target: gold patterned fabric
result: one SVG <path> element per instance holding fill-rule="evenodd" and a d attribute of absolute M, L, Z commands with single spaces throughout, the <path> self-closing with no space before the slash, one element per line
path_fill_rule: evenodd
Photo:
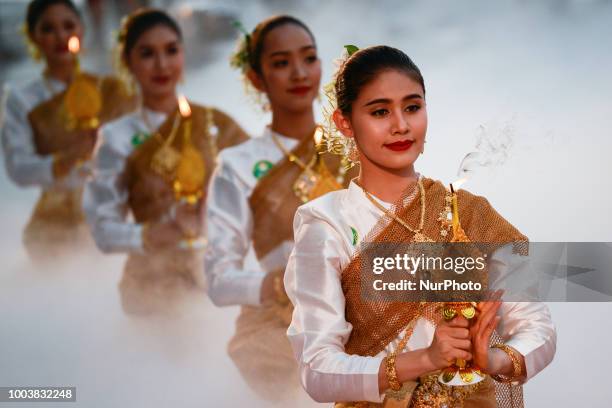
<path fill-rule="evenodd" d="M 281 316 L 283 312 L 283 308 L 275 302 L 258 307 L 248 306 L 242 306 L 240 314 L 236 322 L 236 331 L 228 345 L 228 354 L 239 370 L 242 376 L 252 389 L 262 398 L 269 401 L 289 400 L 296 395 L 300 388 L 296 361 L 286 335 L 288 324 Z"/>
<path fill-rule="evenodd" d="M 80 138 L 84 131 L 78 128 L 71 128 L 68 123 L 67 114 L 64 103 L 64 99 L 67 91 L 63 91 L 37 106 L 29 113 L 28 117 L 33 133 L 35 147 L 38 154 L 43 155 L 48 155 L 60 152 Z M 99 89 L 102 99 L 102 108 L 99 115 L 100 124 L 106 123 L 127 113 L 132 111 L 136 106 L 135 98 L 127 94 L 122 82 L 112 77 L 100 77 L 83 73 L 83 78 L 93 84 Z"/>
<path fill-rule="evenodd" d="M 420 377 L 416 387 L 412 394 L 412 399 L 407 407 L 401 403 L 395 403 L 395 401 L 388 400 L 383 403 L 361 402 L 341 402 L 335 404 L 335 408 L 429 408 L 451 408 L 455 407 L 470 408 L 494 408 L 498 407 L 496 399 L 496 386 L 493 380 L 489 377 L 477 384 L 463 387 L 453 387 L 444 385 L 438 382 L 438 376 L 439 372 L 434 372 Z"/>
<path fill-rule="evenodd" d="M 236 324 L 236 332 L 230 342 L 228 350 L 230 356 L 251 388 L 264 398 L 270 400 L 281 400 L 293 395 L 300 386 L 297 375 L 297 366 L 286 333 L 291 319 L 292 305 L 288 300 L 285 304 L 273 303 L 259 307 L 243 306 Z M 250 197 L 249 202 L 253 217 L 253 245 L 258 259 L 262 259 L 285 241 L 293 241 L 293 219 L 297 208 L 304 203 L 293 190 L 296 181 L 303 173 L 303 169 L 285 157 L 279 162 L 260 180 Z M 312 138 L 307 138 L 300 141 L 290 153 L 296 156 L 302 163 L 310 163 L 316 152 Z M 321 156 L 322 167 L 330 176 L 334 177 L 341 171 L 340 157 L 326 153 Z M 327 187 L 320 185 L 317 194 L 321 195 L 332 190 L 333 183 L 328 183 Z M 344 176 L 344 187 L 356 174 L 357 169 L 353 169 Z"/>
<path fill-rule="evenodd" d="M 35 261 L 44 261 L 58 258 L 68 253 L 78 251 L 78 247 L 93 248 L 94 246 L 84 219 L 81 207 L 82 187 L 73 190 L 61 189 L 52 189 L 42 192 L 24 232 L 24 245 L 31 259 Z M 45 156 L 60 153 L 84 135 L 84 130 L 74 129 L 67 125 L 64 102 L 65 90 L 38 105 L 29 112 L 28 118 L 33 134 L 33 139 L 37 154 Z M 133 110 L 135 106 L 135 100 L 126 94 L 121 81 L 111 77 L 100 77 L 83 73 L 83 79 L 97 86 L 101 93 L 102 108 L 99 117 L 101 125 Z"/>
<path fill-rule="evenodd" d="M 195 250 L 181 251 L 177 250 L 146 255 L 130 254 L 124 270 L 124 275 L 120 284 L 122 303 L 126 312 L 136 314 L 164 313 L 173 308 L 183 295 L 192 290 L 201 290 L 200 278 L 203 261 L 203 250 Z M 151 165 L 153 157 L 161 145 L 170 135 L 176 113 L 174 111 L 159 128 L 156 136 L 152 136 L 134 150 L 128 158 L 121 179 L 128 193 L 128 205 L 137 223 L 159 222 L 170 213 L 172 208 L 176 203 L 172 182 L 155 171 Z M 247 140 L 248 136 L 230 117 L 215 109 L 191 104 L 192 113 L 191 118 L 192 123 L 191 144 L 201 156 L 205 165 L 205 187 L 207 184 L 214 167 L 218 150 L 235 145 Z M 185 141 L 181 133 L 182 127 L 170 145 L 180 153 Z M 206 198 L 206 186 L 201 199 L 202 204 Z M 211 126 L 216 128 L 216 135 L 211 135 Z M 208 120 L 212 111 L 212 125 Z"/>
<path fill-rule="evenodd" d="M 72 190 L 52 191 L 43 191 L 36 205 L 24 232 L 23 239 L 24 245 L 31 260 L 35 262 L 42 262 L 52 259 L 58 259 L 70 252 L 77 253 L 82 249 L 93 248 L 93 243 L 81 209 L 82 188 Z"/>
<path fill-rule="evenodd" d="M 195 292 L 194 289 L 202 288 L 202 284 L 197 279 L 197 274 L 201 269 L 203 258 L 202 251 L 181 251 L 177 250 L 151 254 L 132 254 L 128 257 L 119 286 L 122 307 L 126 313 L 136 315 L 172 315 L 180 312 L 182 304 L 190 300 L 188 294 Z"/>
<path fill-rule="evenodd" d="M 296 181 L 303 173 L 303 169 L 285 157 L 279 162 L 260 180 L 250 196 L 249 202 L 253 216 L 253 244 L 258 259 L 264 258 L 269 252 L 285 241 L 293 239 L 293 219 L 297 208 L 304 203 L 293 191 L 293 187 Z M 290 153 L 304 163 L 309 163 L 316 152 L 312 138 L 307 138 L 300 141 Z M 339 157 L 325 152 L 321 158 L 324 165 L 324 171 L 331 175 L 336 175 L 340 172 L 341 161 Z M 357 169 L 353 168 L 344 177 L 344 188 L 351 179 L 357 175 Z M 323 189 L 317 193 L 321 195 L 332 189 Z"/>
<path fill-rule="evenodd" d="M 361 295 L 361 257 L 358 252 L 342 273 L 341 282 L 346 301 L 346 320 L 354 327 L 345 348 L 347 353 L 365 356 L 374 356 L 384 350 L 387 345 L 397 338 L 406 326 L 412 321 L 421 317 L 426 318 L 435 325 L 442 318 L 439 309 L 440 304 L 428 303 L 421 309 L 418 303 L 396 302 L 387 301 L 382 298 L 365 300 Z M 471 242 L 486 243 L 489 251 L 508 243 L 514 243 L 517 251 L 521 251 L 528 239 L 496 212 L 485 199 L 460 189 L 458 193 L 458 207 L 461 224 Z M 444 185 L 437 181 L 425 178 L 423 182 L 427 206 L 423 234 L 437 242 L 447 242 L 452 238 L 443 232 L 445 228 L 439 216 L 445 212 L 448 193 Z M 463 407 L 511 407 L 515 408 L 523 406 L 521 388 L 497 383 L 491 385 L 487 383 L 479 387 L 462 401 Z M 412 241 L 413 234 L 397 222 L 391 222 L 384 216 L 363 241 L 360 253 L 367 249 L 368 244 L 374 245 L 386 242 L 391 250 L 394 244 L 401 245 Z M 396 215 L 411 225 L 417 225 L 420 217 L 420 204 L 418 199 L 411 200 L 408 205 L 402 205 L 416 187 L 412 184 L 396 205 Z M 413 394 L 412 407 L 438 407 L 442 405 L 432 403 L 435 393 L 429 392 L 430 402 L 419 401 L 417 396 L 423 393 L 424 377 Z M 491 343 L 498 342 L 499 338 L 496 334 Z M 436 385 L 436 389 L 444 390 L 441 385 Z M 372 407 L 381 405 L 367 403 Z"/>

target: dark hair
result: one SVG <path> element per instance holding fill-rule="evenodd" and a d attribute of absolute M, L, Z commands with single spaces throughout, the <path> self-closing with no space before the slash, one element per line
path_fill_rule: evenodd
<path fill-rule="evenodd" d="M 348 58 L 340 69 L 337 75 L 335 85 L 335 90 L 337 105 L 341 112 L 346 114 L 351 112 L 352 105 L 358 97 L 361 89 L 375 78 L 380 72 L 391 70 L 396 70 L 405 74 L 420 84 L 425 92 L 424 79 L 418 67 L 414 63 L 405 53 L 398 49 L 392 47 L 380 45 L 366 48 L 357 51 Z"/>
<path fill-rule="evenodd" d="M 311 31 L 303 22 L 296 18 L 288 15 L 279 15 L 277 16 L 272 16 L 258 24 L 250 35 L 247 45 L 247 51 L 249 67 L 258 74 L 261 74 L 261 55 L 263 51 L 264 44 L 267 34 L 276 28 L 289 24 L 297 25 L 305 30 L 309 35 L 314 43 L 316 44 L 314 37 Z"/>
<path fill-rule="evenodd" d="M 147 31 L 157 25 L 163 25 L 169 28 L 176 33 L 180 40 L 182 40 L 182 33 L 176 21 L 165 12 L 161 10 L 148 8 L 141 8 L 130 14 L 123 24 L 119 37 L 119 41 L 123 44 L 122 57 L 126 59 L 139 38 Z"/>
<path fill-rule="evenodd" d="M 74 3 L 70 0 L 32 0 L 29 4 L 27 9 L 26 16 L 26 22 L 28 34 L 32 37 L 36 25 L 46 10 L 51 6 L 59 4 L 59 5 L 63 5 L 73 11 L 78 18 L 81 19 L 81 15 L 78 9 Z"/>

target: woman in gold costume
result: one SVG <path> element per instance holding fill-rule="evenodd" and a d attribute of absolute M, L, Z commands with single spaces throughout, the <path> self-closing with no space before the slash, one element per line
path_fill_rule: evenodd
<path fill-rule="evenodd" d="M 519 407 L 523 405 L 521 384 L 534 376 L 550 363 L 555 353 L 556 333 L 546 306 L 536 302 L 500 302 L 498 291 L 495 298 L 459 310 L 463 315 L 435 301 L 403 302 L 391 299 L 382 294 L 363 298 L 362 283 L 371 273 L 364 262 L 383 248 L 392 254 L 407 243 L 462 242 L 486 243 L 492 247 L 487 264 L 490 277 L 502 277 L 525 266 L 523 249 L 527 239 L 493 209 L 486 199 L 462 190 L 452 194 L 443 184 L 418 174 L 413 164 L 424 150 L 427 121 L 424 81 L 419 69 L 402 51 L 386 46 L 379 46 L 358 50 L 350 45 L 348 55 L 340 67 L 330 90 L 333 109 L 328 139 L 331 144 L 338 143 L 357 153 L 360 164 L 360 174 L 347 189 L 328 194 L 299 208 L 294 223 L 296 241 L 285 275 L 286 291 L 295 308 L 288 335 L 297 358 L 304 387 L 316 401 L 335 402 L 337 407 L 475 407 Z M 484 380 L 470 385 L 444 384 L 438 380 L 441 371 L 445 373 L 456 359 L 470 360 Z M 473 325 L 468 324 L 471 312 L 479 313 Z M 452 381 L 465 378 L 451 371 Z"/>
<path fill-rule="evenodd" d="M 230 356 L 251 388 L 266 400 L 280 400 L 293 395 L 299 388 L 295 361 L 285 334 L 291 316 L 291 308 L 282 286 L 282 277 L 293 242 L 292 220 L 298 206 L 319 195 L 343 187 L 345 169 L 337 156 L 319 155 L 315 144 L 316 124 L 313 104 L 319 93 L 321 69 L 314 37 L 304 23 L 290 16 L 275 16 L 259 23 L 253 31 L 245 34 L 232 61 L 233 65 L 241 69 L 249 87 L 254 88 L 260 97 L 267 99 L 272 115 L 271 124 L 265 128 L 262 135 L 221 153 L 211 184 L 206 213 L 208 247 L 205 264 L 210 299 L 218 306 L 242 305 L 235 332 L 228 348 Z M 259 262 L 249 262 L 251 247 Z"/>
<path fill-rule="evenodd" d="M 77 253 L 90 240 L 81 208 L 82 187 L 90 174 L 88 166 L 96 141 L 96 131 L 99 126 L 133 109 L 133 99 L 128 95 L 120 81 L 112 77 L 103 77 L 80 71 L 76 53 L 84 34 L 84 27 L 78 10 L 71 0 L 34 0 L 29 3 L 26 16 L 25 33 L 34 58 L 44 60 L 45 68 L 41 77 L 20 88 L 8 89 L 1 133 L 7 171 L 11 179 L 20 186 L 41 186 L 42 193 L 24 233 L 24 244 L 31 259 L 43 261 L 57 258 L 68 253 Z"/>
<path fill-rule="evenodd" d="M 189 293 L 200 295 L 203 288 L 202 259 L 205 242 L 202 237 L 200 212 L 207 197 L 207 186 L 218 152 L 246 140 L 246 134 L 230 117 L 215 108 L 197 105 L 177 96 L 176 86 L 184 72 L 184 53 L 181 32 L 175 21 L 161 10 L 139 9 L 125 19 L 119 34 L 119 59 L 137 84 L 142 104 L 139 109 L 104 126 L 101 130 L 101 146 L 96 159 L 95 177 L 85 188 L 84 207 L 97 245 L 103 252 L 123 252 L 129 254 L 120 285 L 122 306 L 127 313 L 143 315 L 178 311 Z"/>

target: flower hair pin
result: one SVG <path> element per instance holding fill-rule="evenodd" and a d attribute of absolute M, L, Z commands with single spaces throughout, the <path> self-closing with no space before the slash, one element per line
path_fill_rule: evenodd
<path fill-rule="evenodd" d="M 232 22 L 232 26 L 242 33 L 243 37 L 239 43 L 237 49 L 232 56 L 230 60 L 230 66 L 239 69 L 245 73 L 249 66 L 249 47 L 251 40 L 251 36 L 244 26 L 240 21 L 236 20 Z"/>

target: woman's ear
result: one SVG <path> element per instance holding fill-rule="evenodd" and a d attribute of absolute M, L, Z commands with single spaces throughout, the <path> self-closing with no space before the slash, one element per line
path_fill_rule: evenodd
<path fill-rule="evenodd" d="M 333 112 L 332 118 L 338 130 L 346 137 L 350 137 L 351 139 L 354 135 L 350 120 L 338 109 Z"/>
<path fill-rule="evenodd" d="M 253 86 L 256 89 L 261 92 L 266 92 L 265 86 L 263 81 L 258 73 L 257 73 L 252 69 L 247 69 L 249 70 L 245 73 L 247 78 Z"/>

